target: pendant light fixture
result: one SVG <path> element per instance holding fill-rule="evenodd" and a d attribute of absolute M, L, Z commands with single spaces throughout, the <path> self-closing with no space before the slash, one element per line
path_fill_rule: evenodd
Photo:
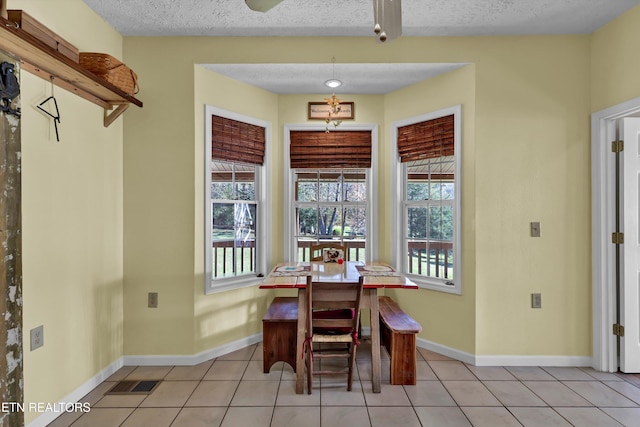
<path fill-rule="evenodd" d="M 332 78 L 328 80 L 325 81 L 325 85 L 332 89 L 334 89 L 341 86 L 343 83 L 339 80 L 335 78 L 335 61 L 336 61 L 335 57 L 332 57 Z"/>
<path fill-rule="evenodd" d="M 336 97 L 334 92 L 330 98 L 325 98 L 324 101 L 329 105 L 328 113 L 327 117 L 325 121 L 327 125 L 325 129 L 326 134 L 330 132 L 329 125 L 332 122 L 334 127 L 335 128 L 341 124 L 342 120 L 338 120 L 336 116 L 340 113 L 341 108 L 340 104 L 341 100 Z M 325 85 L 330 88 L 334 89 L 341 86 L 342 82 L 335 78 L 335 57 L 332 57 L 332 78 L 326 81 L 325 80 Z"/>

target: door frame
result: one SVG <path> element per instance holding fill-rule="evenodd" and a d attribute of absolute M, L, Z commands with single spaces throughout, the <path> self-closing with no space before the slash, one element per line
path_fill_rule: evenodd
<path fill-rule="evenodd" d="M 611 143 L 616 137 L 616 121 L 621 118 L 640 113 L 640 97 L 591 114 L 591 151 L 592 239 L 592 280 L 593 324 L 593 344 L 592 367 L 598 371 L 613 372 L 618 370 L 617 341 L 611 330 L 616 319 L 615 247 L 611 242 L 611 235 L 615 227 L 615 156 L 612 156 Z"/>

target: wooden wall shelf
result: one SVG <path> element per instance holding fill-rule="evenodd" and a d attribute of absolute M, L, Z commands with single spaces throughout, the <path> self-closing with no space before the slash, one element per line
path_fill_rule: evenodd
<path fill-rule="evenodd" d="M 78 64 L 21 29 L 16 27 L 15 23 L 0 17 L 0 50 L 4 50 L 20 61 L 22 68 L 71 92 L 105 109 L 104 122 L 106 128 L 132 104 L 142 108 L 143 103 L 139 100 L 123 91 L 117 87 L 93 74 Z"/>

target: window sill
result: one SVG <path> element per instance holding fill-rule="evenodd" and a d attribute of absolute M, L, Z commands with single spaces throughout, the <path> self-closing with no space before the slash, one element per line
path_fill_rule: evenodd
<path fill-rule="evenodd" d="M 260 277 L 252 276 L 248 276 L 246 277 L 238 278 L 215 281 L 212 280 L 205 290 L 206 295 L 234 290 L 252 286 L 256 286 L 260 284 L 264 278 Z"/>
<path fill-rule="evenodd" d="M 426 278 L 421 276 L 406 274 L 407 279 L 408 278 L 422 289 L 426 289 L 458 295 L 462 295 L 461 286 L 457 283 L 454 285 L 448 285 L 444 283 L 452 283 L 448 280 L 436 279 L 430 278 Z"/>

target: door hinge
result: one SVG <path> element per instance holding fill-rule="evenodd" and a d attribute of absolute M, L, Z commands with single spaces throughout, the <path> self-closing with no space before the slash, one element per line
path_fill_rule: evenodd
<path fill-rule="evenodd" d="M 624 242 L 624 233 L 619 232 L 616 232 L 612 233 L 612 243 L 615 244 L 623 244 Z"/>
<path fill-rule="evenodd" d="M 624 326 L 619 324 L 613 324 L 613 335 L 621 337 L 624 337 Z"/>
<path fill-rule="evenodd" d="M 624 148 L 624 141 L 620 140 L 618 141 L 612 141 L 612 152 L 617 153 L 622 152 Z"/>

